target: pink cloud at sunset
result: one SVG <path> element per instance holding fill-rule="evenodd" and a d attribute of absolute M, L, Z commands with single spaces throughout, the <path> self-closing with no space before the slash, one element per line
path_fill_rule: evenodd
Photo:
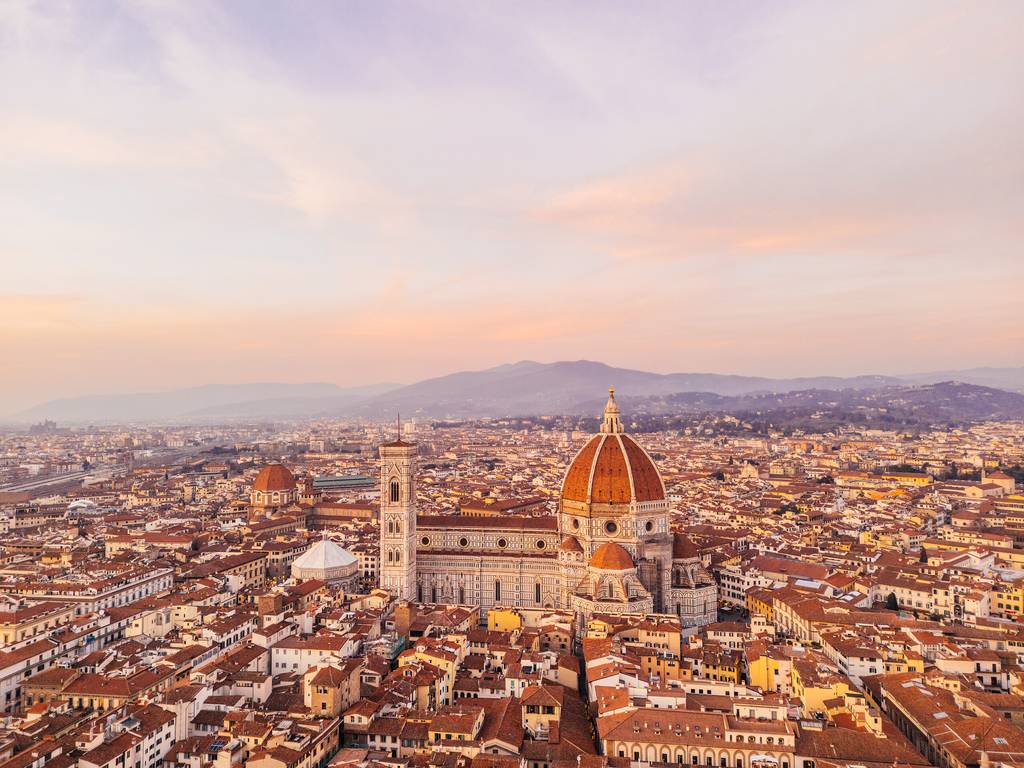
<path fill-rule="evenodd" d="M 889 373 L 1023 363 L 1024 213 L 1024 60 L 1018 50 L 1024 7 L 1016 2 L 796 3 L 509 4 L 433 3 L 330 4 L 4 4 L 0 10 L 0 359 L 0 416 L 52 396 L 241 381 L 397 382 L 519 360 L 595 359 L 624 367 L 769 375 Z"/>

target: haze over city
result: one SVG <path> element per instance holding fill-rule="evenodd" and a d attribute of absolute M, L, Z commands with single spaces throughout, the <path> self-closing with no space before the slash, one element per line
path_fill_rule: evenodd
<path fill-rule="evenodd" d="M 1024 768 L 1024 54 L 1024 1 L 872 0 L 563 0 L 0 0 L 0 768 Z"/>
<path fill-rule="evenodd" d="M 12 413 L 53 397 L 158 390 L 213 383 L 326 381 L 344 386 L 422 378 L 522 360 L 593 360 L 656 372 L 703 371 L 764 376 L 888 374 L 1020 364 L 1024 150 L 1020 3 L 595 3 L 258 3 L 8 3 L 0 7 L 0 257 L 1 413 Z"/>

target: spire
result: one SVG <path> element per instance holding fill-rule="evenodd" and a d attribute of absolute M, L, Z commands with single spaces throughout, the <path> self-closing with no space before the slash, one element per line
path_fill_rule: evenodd
<path fill-rule="evenodd" d="M 601 433 L 620 433 L 624 431 L 622 425 L 619 408 L 615 400 L 614 393 L 614 386 L 609 387 L 609 398 L 605 407 L 603 421 L 601 428 Z"/>

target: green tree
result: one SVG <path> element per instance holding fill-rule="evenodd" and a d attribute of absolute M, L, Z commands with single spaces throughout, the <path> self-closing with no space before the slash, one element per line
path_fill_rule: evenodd
<path fill-rule="evenodd" d="M 899 610 L 899 606 L 897 597 L 894 592 L 890 592 L 886 600 L 886 608 L 890 610 L 897 611 Z"/>

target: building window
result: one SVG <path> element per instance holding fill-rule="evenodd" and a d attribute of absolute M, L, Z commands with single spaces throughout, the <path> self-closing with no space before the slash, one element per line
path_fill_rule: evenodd
<path fill-rule="evenodd" d="M 462 585 L 459 588 L 459 604 L 465 604 L 465 589 Z"/>
<path fill-rule="evenodd" d="M 400 489 L 398 480 L 393 479 L 390 484 L 390 500 L 392 503 L 396 503 L 400 501 Z"/>
<path fill-rule="evenodd" d="M 494 598 L 497 603 L 501 598 L 501 585 L 500 581 L 496 580 L 494 587 Z"/>
<path fill-rule="evenodd" d="M 436 603 L 437 601 L 437 591 L 436 586 L 431 588 L 431 602 Z"/>
<path fill-rule="evenodd" d="M 540 605 L 541 599 L 541 582 L 537 582 L 535 585 L 535 602 Z"/>

